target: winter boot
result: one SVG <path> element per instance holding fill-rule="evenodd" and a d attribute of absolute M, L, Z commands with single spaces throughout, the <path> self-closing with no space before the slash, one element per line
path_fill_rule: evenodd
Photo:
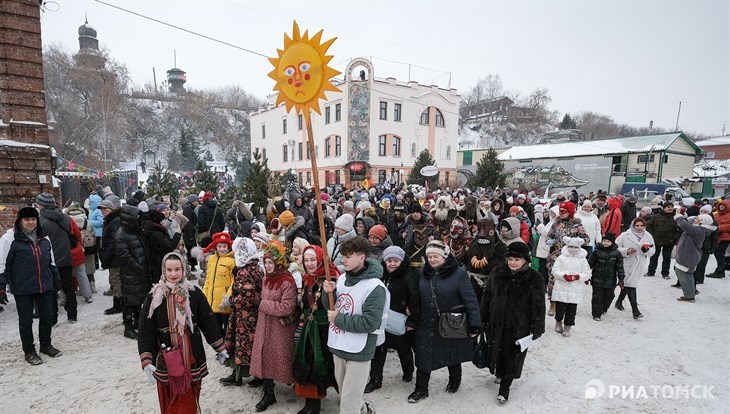
<path fill-rule="evenodd" d="M 321 410 L 321 400 L 317 399 L 307 398 L 305 401 L 305 406 L 301 410 L 296 413 L 298 414 L 319 414 Z"/>
<path fill-rule="evenodd" d="M 508 401 L 511 383 L 512 383 L 512 379 L 505 378 L 501 381 L 500 385 L 497 398 L 499 403 L 505 403 Z"/>
<path fill-rule="evenodd" d="M 382 388 L 382 381 L 378 381 L 371 379 L 367 384 L 364 390 L 364 393 L 370 393 L 378 389 Z"/>
<path fill-rule="evenodd" d="M 236 371 L 234 368 L 234 370 L 229 376 L 222 378 L 219 379 L 219 382 L 227 386 L 242 386 L 243 384 L 242 378 L 240 378 L 236 379 Z"/>
<path fill-rule="evenodd" d="M 263 394 L 261 400 L 257 403 L 255 407 L 257 412 L 261 412 L 267 410 L 268 407 L 276 403 L 276 400 L 273 388 L 263 388 Z"/>
<path fill-rule="evenodd" d="M 140 311 L 136 311 L 132 313 L 132 327 L 134 330 L 138 330 L 139 324 L 140 315 Z"/>
<path fill-rule="evenodd" d="M 554 301 L 550 301 L 550 304 L 548 312 L 548 316 L 554 316 L 556 312 L 556 305 Z"/>
<path fill-rule="evenodd" d="M 446 388 L 446 392 L 450 394 L 453 394 L 457 392 L 460 386 L 461 379 L 460 375 L 459 377 L 450 377 Z"/>
<path fill-rule="evenodd" d="M 248 382 L 247 386 L 250 388 L 257 388 L 262 386 L 263 384 L 263 379 L 255 377 L 250 381 Z"/>
<path fill-rule="evenodd" d="M 555 330 L 558 333 L 562 333 L 564 332 L 563 323 L 562 321 L 556 321 Z"/>
<path fill-rule="evenodd" d="M 114 293 L 111 287 L 106 291 L 102 293 L 104 294 L 102 295 L 107 296 L 113 296 Z"/>
<path fill-rule="evenodd" d="M 122 302 L 121 298 L 114 297 L 113 300 L 113 306 L 110 308 L 104 311 L 105 316 L 106 315 L 110 315 L 122 313 Z"/>
<path fill-rule="evenodd" d="M 570 337 L 571 333 L 571 328 L 573 327 L 569 325 L 565 325 L 564 330 L 563 328 L 562 335 L 565 337 Z"/>
<path fill-rule="evenodd" d="M 123 321 L 125 329 L 124 330 L 124 336 L 128 338 L 136 340 L 138 336 L 137 332 L 133 327 L 133 319 L 132 312 L 124 312 L 123 317 Z"/>

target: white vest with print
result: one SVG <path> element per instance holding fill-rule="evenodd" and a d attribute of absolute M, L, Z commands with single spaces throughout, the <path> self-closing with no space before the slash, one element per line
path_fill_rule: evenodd
<path fill-rule="evenodd" d="M 385 339 L 385 323 L 390 305 L 390 296 L 388 290 L 380 280 L 375 278 L 362 280 L 353 286 L 346 286 L 345 281 L 346 277 L 344 275 L 338 278 L 337 285 L 337 297 L 335 307 L 336 311 L 345 314 L 349 316 L 362 314 L 362 306 L 364 302 L 373 290 L 379 286 L 382 286 L 386 294 L 382 320 L 379 328 L 371 333 L 378 335 L 376 345 L 380 345 L 384 343 Z M 360 352 L 365 348 L 367 341 L 368 333 L 357 333 L 347 332 L 337 327 L 333 324 L 330 324 L 329 329 L 328 342 L 328 346 L 332 348 L 350 353 L 356 353 Z"/>

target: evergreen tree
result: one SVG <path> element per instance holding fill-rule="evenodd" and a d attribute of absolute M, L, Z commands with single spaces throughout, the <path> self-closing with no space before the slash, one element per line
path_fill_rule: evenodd
<path fill-rule="evenodd" d="M 417 184 L 423 186 L 427 179 L 430 190 L 436 189 L 439 178 L 439 174 L 431 177 L 424 177 L 419 171 L 424 167 L 434 165 L 435 161 L 428 149 L 424 149 L 418 156 L 414 164 L 413 168 L 410 172 L 407 180 L 407 184 Z"/>
<path fill-rule="evenodd" d="M 570 117 L 570 116 L 567 112 L 560 124 L 559 129 L 576 129 L 577 127 L 576 121 Z"/>
<path fill-rule="evenodd" d="M 195 167 L 195 171 L 193 174 L 193 193 L 196 194 L 200 193 L 201 191 L 206 192 L 210 191 L 214 194 L 216 194 L 218 190 L 219 181 L 215 173 L 210 170 L 210 169 L 203 160 L 199 160 Z"/>
<path fill-rule="evenodd" d="M 173 146 L 168 156 L 168 162 L 167 164 L 169 169 L 173 171 L 181 171 L 181 163 L 182 161 L 180 153 L 179 148 Z"/>
<path fill-rule="evenodd" d="M 504 163 L 498 159 L 498 153 L 492 148 L 490 148 L 477 163 L 477 168 L 475 173 L 467 182 L 467 187 L 490 187 L 494 188 L 499 187 L 504 188 L 506 184 L 506 175 L 504 171 Z"/>
<path fill-rule="evenodd" d="M 180 166 L 182 171 L 190 171 L 195 169 L 197 163 L 200 159 L 200 154 L 201 150 L 200 145 L 194 135 L 192 129 L 183 126 L 180 130 L 179 149 L 180 147 Z"/>
<path fill-rule="evenodd" d="M 267 160 L 262 158 L 260 150 L 256 148 L 253 154 L 253 162 L 251 162 L 243 187 L 243 191 L 246 195 L 245 200 L 246 201 L 255 203 L 251 210 L 258 212 L 260 208 L 266 208 L 269 196 L 268 187 L 268 182 L 269 178 L 272 174 L 267 164 Z"/>
<path fill-rule="evenodd" d="M 220 208 L 225 215 L 232 206 L 233 201 L 239 199 L 240 201 L 240 187 L 233 185 L 227 187 L 224 191 L 219 194 L 217 198 L 219 208 Z"/>
<path fill-rule="evenodd" d="M 148 196 L 158 198 L 162 197 L 164 195 L 169 195 L 172 200 L 177 200 L 178 191 L 177 187 L 178 181 L 177 177 L 170 171 L 162 167 L 159 161 L 152 172 L 149 176 L 144 190 Z"/>

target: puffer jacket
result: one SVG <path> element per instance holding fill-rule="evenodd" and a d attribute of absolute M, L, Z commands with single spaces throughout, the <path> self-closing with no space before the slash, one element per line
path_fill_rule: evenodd
<path fill-rule="evenodd" d="M 50 239 L 42 233 L 40 226 L 37 227 L 36 234 L 39 239 L 36 243 L 32 242 L 22 231 L 18 223 L 13 229 L 7 231 L 0 239 L 0 290 L 5 290 L 7 284 L 14 295 L 30 295 L 52 291 L 61 286 L 60 275 L 54 262 Z"/>
<path fill-rule="evenodd" d="M 575 217 L 580 218 L 586 233 L 589 237 L 589 242 L 586 246 L 594 247 L 599 244 L 602 238 L 601 229 L 601 224 L 597 216 L 592 212 L 586 212 L 581 209 L 579 209 L 576 213 Z"/>
<path fill-rule="evenodd" d="M 227 314 L 231 313 L 231 308 L 227 307 L 223 309 L 219 309 L 224 295 L 230 295 L 230 291 L 233 283 L 233 270 L 236 266 L 233 252 L 229 252 L 223 255 L 221 255 L 216 252 L 208 258 L 206 277 L 205 283 L 203 287 L 203 292 L 211 308 L 214 313 Z"/>
<path fill-rule="evenodd" d="M 615 288 L 619 280 L 623 281 L 625 277 L 623 262 L 623 256 L 614 242 L 608 249 L 600 243 L 593 252 L 588 261 L 592 271 L 591 285 L 595 287 L 612 289 Z"/>
<path fill-rule="evenodd" d="M 104 217 L 100 209 L 98 209 L 98 206 L 101 201 L 101 197 L 95 194 L 91 194 L 89 197 L 89 212 L 88 219 L 93 227 L 96 237 L 102 237 Z"/>
<path fill-rule="evenodd" d="M 150 220 L 145 220 L 142 225 L 142 232 L 144 239 L 144 243 L 147 248 L 148 260 L 150 268 L 150 279 L 153 284 L 160 280 L 162 269 L 162 260 L 166 254 L 171 252 L 176 248 L 180 241 L 181 237 L 181 233 L 176 232 L 172 238 L 170 238 L 167 228 Z"/>
<path fill-rule="evenodd" d="M 720 235 L 719 236 L 719 241 L 725 241 L 730 240 L 730 198 L 721 202 L 725 206 L 725 210 L 718 210 L 716 218 Z"/>
<path fill-rule="evenodd" d="M 197 232 L 205 232 L 210 230 L 210 235 L 223 231 L 225 226 L 224 214 L 218 206 L 216 201 L 212 199 L 207 199 L 198 209 L 197 215 L 198 223 Z"/>
<path fill-rule="evenodd" d="M 106 269 L 119 268 L 119 262 L 116 253 L 115 239 L 118 231 L 121 226 L 121 209 L 115 209 L 105 217 L 101 242 L 101 250 L 100 257 L 102 268 Z"/>
<path fill-rule="evenodd" d="M 558 302 L 578 304 L 582 303 L 584 282 L 591 279 L 591 270 L 586 259 L 587 252 L 581 248 L 576 250 L 576 256 L 570 255 L 569 248 L 567 245 L 562 247 L 560 256 L 556 260 L 552 268 L 552 274 L 554 277 L 555 281 L 552 293 L 552 301 Z M 564 274 L 575 275 L 579 275 L 579 280 L 569 282 L 564 279 Z"/>
<path fill-rule="evenodd" d="M 60 267 L 72 266 L 72 261 L 71 248 L 69 238 L 69 232 L 71 232 L 71 219 L 60 210 L 54 207 L 45 207 L 40 212 L 39 225 L 43 228 L 43 233 L 47 235 L 51 241 L 53 249 L 55 264 Z"/>
<path fill-rule="evenodd" d="M 661 212 L 652 216 L 651 220 L 648 221 L 645 229 L 651 233 L 656 245 L 663 246 L 673 246 L 678 241 L 682 231 L 675 221 L 672 214 L 668 214 L 662 210 Z"/>
<path fill-rule="evenodd" d="M 122 294 L 125 306 L 134 307 L 142 305 L 153 284 L 150 274 L 147 249 L 144 243 L 138 217 L 139 210 L 135 207 L 126 206 L 121 209 L 121 225 L 115 237 L 115 249 L 120 269 L 120 276 L 122 283 Z"/>

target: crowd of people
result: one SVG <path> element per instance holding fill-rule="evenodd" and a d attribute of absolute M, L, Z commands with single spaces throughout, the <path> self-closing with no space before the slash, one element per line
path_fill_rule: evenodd
<path fill-rule="evenodd" d="M 123 336 L 137 341 L 142 370 L 157 387 L 161 412 L 198 412 L 202 378 L 208 374 L 203 339 L 215 350 L 218 362 L 229 367 L 231 374 L 218 380 L 224 386 L 244 386 L 263 389 L 255 411 L 265 411 L 276 402 L 275 383 L 292 387 L 305 404 L 298 414 L 318 413 L 330 387 L 338 391 L 340 413 L 376 412 L 363 394 L 382 391 L 387 350 L 396 350 L 404 382 L 415 382 L 407 401 L 415 404 L 428 398 L 431 372 L 444 368 L 449 370 L 445 393 L 457 393 L 461 384 L 463 363 L 474 360 L 478 335 L 484 335 L 486 346 L 483 363 L 499 382 L 498 402 L 507 403 L 513 380 L 520 378 L 529 345 L 544 334 L 546 314 L 555 319 L 555 332 L 570 338 L 585 290 L 592 289 L 590 314 L 598 323 L 613 305 L 621 312 L 627 296 L 635 319 L 642 319 L 637 292 L 640 279 L 658 274 L 669 280 L 672 254 L 680 302 L 693 303 L 705 278 L 725 278 L 727 249 L 730 244 L 730 200 L 699 200 L 694 206 L 677 206 L 658 197 L 647 207 L 637 208 L 634 195 L 559 193 L 545 204 L 529 191 L 493 189 L 384 190 L 375 188 L 321 193 L 321 210 L 309 189 L 302 188 L 271 199 L 268 206 L 255 206 L 238 199 L 225 212 L 212 193 L 154 196 L 138 190 L 122 201 L 107 187 L 61 209 L 52 193 L 39 193 L 33 205 L 19 209 L 15 225 L 0 238 L 0 304 L 8 304 L 6 286 L 15 299 L 25 360 L 34 366 L 43 363 L 34 346 L 33 317 L 39 318 L 40 353 L 54 358 L 63 354 L 52 345 L 52 330 L 63 306 L 69 324 L 78 321 L 78 297 L 90 304 L 96 291 L 95 273 L 100 269 L 108 270 L 112 306 L 103 313 L 122 316 Z M 709 255 L 716 257 L 717 269 L 706 275 Z M 320 233 L 319 218 L 324 221 L 324 234 Z"/>

